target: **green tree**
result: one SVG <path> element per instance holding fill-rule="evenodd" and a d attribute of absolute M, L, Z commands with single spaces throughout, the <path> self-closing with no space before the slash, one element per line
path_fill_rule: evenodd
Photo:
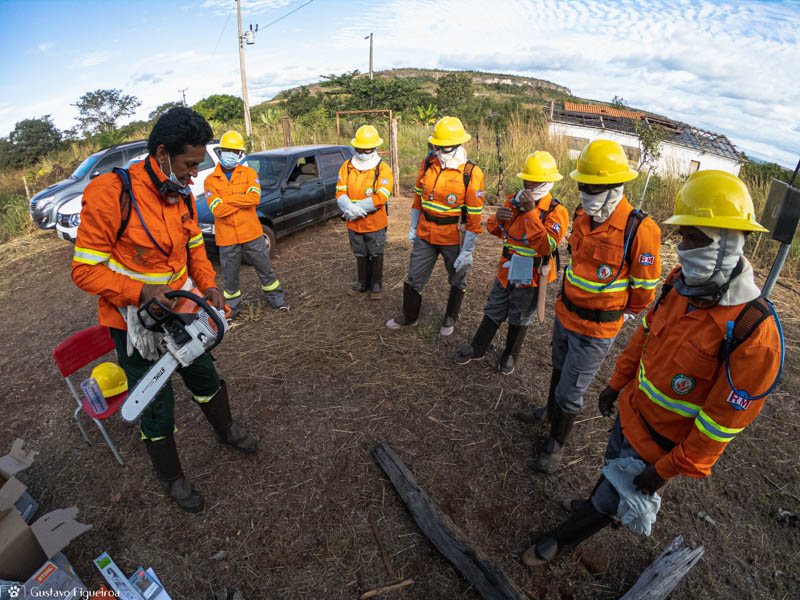
<path fill-rule="evenodd" d="M 94 91 L 85 93 L 73 106 L 77 107 L 79 114 L 77 118 L 80 129 L 89 134 L 105 133 L 115 129 L 118 121 L 124 117 L 133 115 L 136 109 L 141 105 L 141 101 L 135 96 L 123 94 L 120 89 L 99 89 Z"/>
<path fill-rule="evenodd" d="M 286 100 L 286 110 L 289 116 L 293 118 L 297 118 L 313 110 L 322 105 L 322 100 L 321 96 L 315 96 L 311 95 L 307 87 L 303 86 L 298 89 L 288 94 Z"/>
<path fill-rule="evenodd" d="M 743 164 L 740 171 L 740 177 L 748 182 L 752 182 L 761 185 L 769 185 L 772 179 L 777 179 L 788 184 L 791 179 L 793 171 L 786 169 L 775 163 L 759 163 L 748 161 Z M 794 186 L 799 185 L 797 179 Z"/>
<path fill-rule="evenodd" d="M 166 112 L 171 109 L 177 107 L 182 107 L 184 106 L 182 102 L 175 101 L 173 102 L 168 102 L 158 106 L 158 107 L 149 113 L 148 120 L 156 120 Z"/>
<path fill-rule="evenodd" d="M 436 89 L 436 96 L 438 105 L 445 113 L 454 112 L 460 108 L 469 100 L 473 98 L 474 92 L 472 78 L 468 73 L 460 72 L 451 72 L 439 78 Z"/>
<path fill-rule="evenodd" d="M 654 126 L 640 120 L 635 122 L 634 126 L 640 142 L 640 161 L 638 167 L 640 170 L 644 164 L 653 165 L 661 158 L 662 143 L 665 137 L 665 130 L 659 126 Z"/>
<path fill-rule="evenodd" d="M 225 123 L 244 120 L 244 106 L 242 98 L 236 96 L 225 94 L 216 94 L 203 99 L 192 108 L 208 120 L 213 120 Z"/>
<path fill-rule="evenodd" d="M 623 98 L 615 95 L 611 103 L 614 107 L 621 109 L 626 109 L 630 108 L 628 102 Z"/>
<path fill-rule="evenodd" d="M 39 118 L 26 119 L 17 123 L 14 129 L 0 147 L 0 167 L 20 168 L 31 165 L 51 151 L 59 149 L 62 145 L 62 135 L 52 122 L 50 114 Z"/>

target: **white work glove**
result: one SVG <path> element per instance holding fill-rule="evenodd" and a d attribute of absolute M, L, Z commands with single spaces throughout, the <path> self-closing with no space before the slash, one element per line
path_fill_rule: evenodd
<path fill-rule="evenodd" d="M 478 234 L 470 231 L 466 231 L 461 251 L 454 262 L 454 267 L 457 272 L 467 271 L 473 264 L 473 254 L 477 241 Z"/>
<path fill-rule="evenodd" d="M 145 328 L 138 317 L 138 306 L 132 305 L 119 309 L 126 321 L 127 325 L 127 355 L 132 357 L 134 349 L 138 351 L 145 360 L 151 361 L 155 361 L 159 359 L 161 355 L 159 351 L 161 339 L 164 337 L 163 334 Z"/>
<path fill-rule="evenodd" d="M 365 211 L 366 214 L 372 213 L 377 211 L 377 210 L 373 201 L 371 198 L 368 198 L 352 203 L 357 207 Z"/>
<path fill-rule="evenodd" d="M 357 219 L 365 217 L 368 213 L 356 203 L 351 202 L 347 216 L 348 220 L 353 221 Z"/>
<path fill-rule="evenodd" d="M 409 241 L 413 242 L 417 237 L 417 229 L 421 213 L 421 210 L 417 209 L 411 209 L 411 226 L 409 231 L 408 236 Z"/>
<path fill-rule="evenodd" d="M 342 194 L 337 200 L 337 204 L 344 216 L 347 217 L 349 210 L 351 204 L 352 204 L 349 198 L 346 194 Z"/>

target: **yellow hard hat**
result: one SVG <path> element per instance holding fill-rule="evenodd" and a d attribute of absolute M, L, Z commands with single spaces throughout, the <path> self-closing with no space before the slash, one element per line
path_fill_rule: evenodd
<path fill-rule="evenodd" d="M 433 134 L 428 138 L 428 142 L 436 146 L 441 146 L 446 147 L 459 145 L 464 143 L 471 139 L 470 135 L 466 133 L 462 122 L 456 117 L 446 116 L 437 121 L 434 127 Z"/>
<path fill-rule="evenodd" d="M 555 182 L 564 178 L 558 171 L 557 163 L 552 155 L 545 151 L 537 151 L 528 156 L 524 162 L 523 171 L 517 174 L 518 177 L 524 180 L 536 182 Z"/>
<path fill-rule="evenodd" d="M 96 366 L 92 371 L 91 376 L 96 379 L 104 397 L 107 398 L 120 394 L 128 390 L 127 378 L 124 371 L 119 365 L 109 362 L 105 362 Z"/>
<path fill-rule="evenodd" d="M 242 135 L 236 131 L 231 130 L 222 135 L 220 142 L 220 147 L 224 149 L 239 150 L 243 151 L 245 148 L 244 139 Z"/>
<path fill-rule="evenodd" d="M 351 146 L 363 149 L 375 148 L 379 146 L 383 143 L 383 139 L 379 135 L 377 129 L 371 125 L 362 125 L 356 132 L 355 136 L 351 141 Z"/>
<path fill-rule="evenodd" d="M 665 220 L 664 224 L 695 226 L 705 226 L 714 228 L 764 232 L 769 231 L 757 222 L 752 199 L 746 186 L 742 180 L 729 173 L 716 170 L 705 170 L 693 173 L 685 182 L 676 197 L 674 215 Z"/>
<path fill-rule="evenodd" d="M 619 184 L 635 179 L 638 175 L 637 171 L 630 168 L 627 157 L 621 145 L 615 141 L 602 139 L 598 139 L 591 142 L 583 148 L 578 159 L 577 168 L 570 173 L 570 177 L 579 183 L 594 184 Z"/>

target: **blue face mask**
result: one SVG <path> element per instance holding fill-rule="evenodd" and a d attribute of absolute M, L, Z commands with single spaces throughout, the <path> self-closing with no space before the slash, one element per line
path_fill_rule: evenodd
<path fill-rule="evenodd" d="M 235 167 L 238 163 L 239 159 L 239 153 L 235 152 L 225 151 L 220 152 L 220 163 L 223 168 L 227 169 L 231 169 Z"/>
<path fill-rule="evenodd" d="M 163 196 L 168 197 L 174 194 L 187 197 L 191 195 L 191 189 L 189 185 L 184 185 L 179 181 L 171 167 L 171 160 L 168 154 L 168 164 L 171 172 L 167 181 L 163 181 L 158 192 Z"/>

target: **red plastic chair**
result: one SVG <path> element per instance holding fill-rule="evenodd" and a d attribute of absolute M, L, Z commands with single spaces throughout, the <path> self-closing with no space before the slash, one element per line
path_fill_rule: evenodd
<path fill-rule="evenodd" d="M 118 395 L 107 399 L 108 409 L 102 413 L 96 414 L 87 400 L 83 395 L 78 393 L 70 378 L 73 373 L 115 349 L 114 345 L 107 327 L 96 325 L 75 333 L 57 346 L 53 352 L 54 359 L 72 394 L 77 404 L 74 415 L 77 424 L 86 442 L 91 443 L 78 417 L 78 413 L 82 410 L 95 422 L 118 462 L 125 465 L 116 448 L 110 439 L 101 421 L 116 413 L 127 396 L 127 392 Z"/>

